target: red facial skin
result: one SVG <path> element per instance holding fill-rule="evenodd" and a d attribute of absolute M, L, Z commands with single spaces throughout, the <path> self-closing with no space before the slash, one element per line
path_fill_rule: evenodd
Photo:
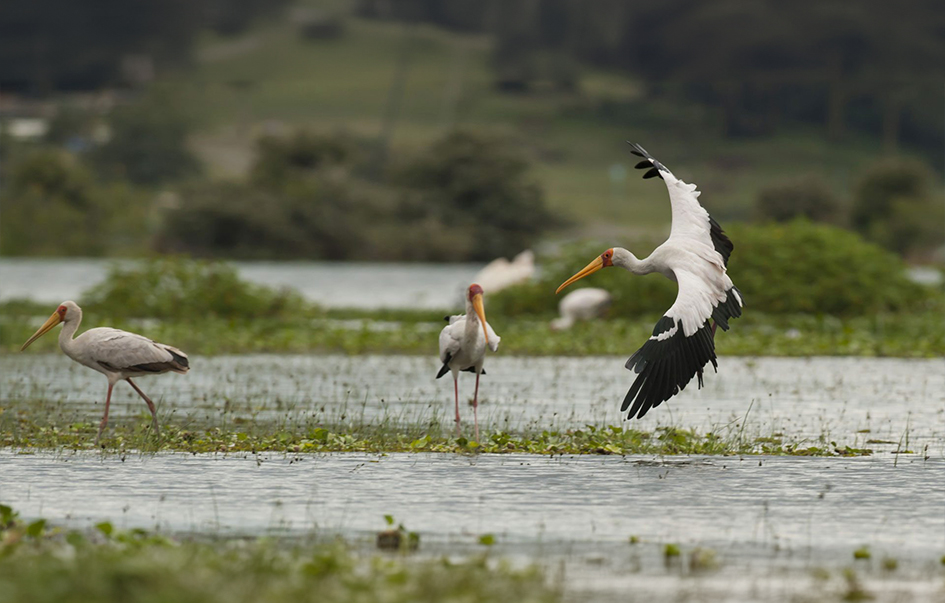
<path fill-rule="evenodd" d="M 603 262 L 603 266 L 606 267 L 613 266 L 613 249 L 611 248 L 606 251 L 600 256 Z"/>
<path fill-rule="evenodd" d="M 483 291 L 482 287 L 477 284 L 472 284 L 468 290 L 468 298 L 471 302 L 475 295 L 482 295 Z"/>
<path fill-rule="evenodd" d="M 65 320 L 67 310 L 66 306 L 62 305 L 58 307 L 57 312 L 59 314 L 60 320 Z"/>

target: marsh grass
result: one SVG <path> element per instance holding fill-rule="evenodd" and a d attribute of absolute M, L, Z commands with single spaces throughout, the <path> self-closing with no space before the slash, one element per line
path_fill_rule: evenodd
<path fill-rule="evenodd" d="M 370 418 L 356 412 L 346 412 L 331 418 L 266 421 L 255 418 L 224 418 L 212 425 L 201 425 L 194 421 L 164 424 L 160 435 L 151 432 L 146 414 L 112 423 L 99 445 L 102 451 L 115 454 L 168 452 L 236 454 L 275 453 L 283 454 L 364 452 L 369 453 L 535 454 L 542 455 L 779 455 L 806 456 L 866 456 L 873 452 L 869 449 L 838 445 L 825 435 L 814 440 L 789 438 L 780 433 L 766 436 L 748 433 L 738 424 L 721 425 L 712 431 L 666 426 L 647 431 L 611 425 L 586 425 L 580 428 L 542 429 L 534 423 L 518 431 L 484 430 L 481 442 L 458 436 L 437 416 L 411 421 L 402 413 Z M 93 449 L 97 426 L 94 422 L 76 420 L 71 416 L 43 414 L 39 406 L 0 411 L 0 446 L 20 451 L 39 450 L 81 451 Z"/>
<path fill-rule="evenodd" d="M 435 355 L 437 334 L 442 327 L 444 311 L 408 311 L 310 310 L 286 316 L 237 319 L 197 314 L 193 320 L 120 318 L 97 311 L 94 306 L 86 309 L 83 327 L 106 326 L 130 330 L 176 346 L 195 356 L 244 353 L 342 353 L 351 355 L 373 353 Z M 813 355 L 852 356 L 933 357 L 945 355 L 945 330 L 928 328 L 940 321 L 940 311 L 927 311 L 847 318 L 805 315 L 764 315 L 749 312 L 729 331 L 719 335 L 717 342 L 719 355 L 809 356 Z M 567 331 L 555 333 L 548 328 L 552 315 L 516 319 L 497 312 L 488 314 L 490 321 L 503 338 L 500 354 L 509 355 L 572 356 L 630 354 L 633 346 L 649 337 L 659 314 L 582 323 Z M 53 308 L 28 302 L 10 302 L 0 305 L 0 352 L 16 352 Z M 24 353 L 39 353 L 57 350 L 56 337 L 48 336 L 37 341 Z"/>
<path fill-rule="evenodd" d="M 177 538 L 137 529 L 122 532 L 106 522 L 89 531 L 70 531 L 48 526 L 42 519 L 28 524 L 18 519 L 12 510 L 0 504 L 0 603 L 70 603 L 82 601 L 117 602 L 234 603 L 264 601 L 271 603 L 291 602 L 382 601 L 388 603 L 458 601 L 472 603 L 502 600 L 541 603 L 561 600 L 561 591 L 536 567 L 515 568 L 484 553 L 458 561 L 446 558 L 422 558 L 401 552 L 389 554 L 363 552 L 342 540 L 320 541 L 311 539 L 263 538 Z"/>

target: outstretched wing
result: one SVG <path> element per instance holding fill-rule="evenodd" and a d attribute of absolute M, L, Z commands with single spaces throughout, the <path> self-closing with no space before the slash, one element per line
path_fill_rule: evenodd
<path fill-rule="evenodd" d="M 698 376 L 699 388 L 703 383 L 703 368 L 710 362 L 717 368 L 714 346 L 714 331 L 709 322 L 710 317 L 726 331 L 728 327 L 728 319 L 740 316 L 742 303 L 740 292 L 733 285 L 721 294 L 715 286 L 690 271 L 675 269 L 675 273 L 679 287 L 676 300 L 656 325 L 649 340 L 627 360 L 626 367 L 638 374 L 622 403 L 621 412 L 629 412 L 627 418 L 641 418 L 649 411 L 685 388 L 694 376 Z"/>
<path fill-rule="evenodd" d="M 644 178 L 660 177 L 665 183 L 669 193 L 672 209 L 672 225 L 670 238 L 686 238 L 711 247 L 721 256 L 723 265 L 727 266 L 728 260 L 734 247 L 731 241 L 722 230 L 720 226 L 699 203 L 698 198 L 700 194 L 695 185 L 686 183 L 678 179 L 663 165 L 638 144 L 629 143 L 633 149 L 631 153 L 644 159 L 634 166 L 639 169 L 647 169 Z"/>
<path fill-rule="evenodd" d="M 144 373 L 161 373 L 171 371 L 183 373 L 189 371 L 189 361 L 186 354 L 174 347 L 155 342 L 143 336 L 118 329 L 106 328 L 91 329 L 80 336 L 85 342 L 87 352 L 91 359 L 110 370 Z"/>

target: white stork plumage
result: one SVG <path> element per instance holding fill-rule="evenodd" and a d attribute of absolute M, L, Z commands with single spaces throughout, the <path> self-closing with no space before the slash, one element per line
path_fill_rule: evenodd
<path fill-rule="evenodd" d="M 460 371 L 475 372 L 476 382 L 473 403 L 476 441 L 479 441 L 478 415 L 478 392 L 480 375 L 485 373 L 483 365 L 487 349 L 496 352 L 501 339 L 495 332 L 486 320 L 483 302 L 483 288 L 477 284 L 471 284 L 467 291 L 465 315 L 447 316 L 448 325 L 442 329 L 439 338 L 439 358 L 443 365 L 436 376 L 437 380 L 448 372 L 452 372 L 454 381 L 455 409 L 455 417 L 457 436 L 461 435 L 458 390 L 458 375 Z"/>
<path fill-rule="evenodd" d="M 550 325 L 553 330 L 563 330 L 568 329 L 579 321 L 586 321 L 602 317 L 608 310 L 612 302 L 612 295 L 604 289 L 589 287 L 574 290 L 562 298 L 559 304 L 559 318 L 552 320 Z"/>
<path fill-rule="evenodd" d="M 477 273 L 474 280 L 492 293 L 516 284 L 528 281 L 536 272 L 534 253 L 530 250 L 524 250 L 514 257 L 511 262 L 505 258 L 498 258 L 489 263 Z"/>
<path fill-rule="evenodd" d="M 152 424 L 155 432 L 160 433 L 154 404 L 130 378 L 168 372 L 187 373 L 189 369 L 189 361 L 186 354 L 174 347 L 156 342 L 140 335 L 112 328 L 93 328 L 73 339 L 82 319 L 82 310 L 74 301 L 64 301 L 43 325 L 21 346 L 21 352 L 36 340 L 60 323 L 64 325 L 59 336 L 59 343 L 63 352 L 73 360 L 105 375 L 109 381 L 103 417 L 96 438 L 97 444 L 107 424 L 111 394 L 114 386 L 119 380 L 125 380 L 145 401 L 152 415 Z"/>
<path fill-rule="evenodd" d="M 631 143 L 633 154 L 643 158 L 635 167 L 648 170 L 643 178 L 660 177 L 667 186 L 672 208 L 672 226 L 669 238 L 646 258 L 640 260 L 624 248 L 610 248 L 561 285 L 558 292 L 572 283 L 605 267 L 616 266 L 638 275 L 657 272 L 678 283 L 678 293 L 674 303 L 657 323 L 648 341 L 628 359 L 625 367 L 638 374 L 621 405 L 621 412 L 629 412 L 627 418 L 642 418 L 647 412 L 683 389 L 697 374 L 699 387 L 703 386 L 703 369 L 709 361 L 717 371 L 714 338 L 716 328 L 729 329 L 728 320 L 742 315 L 743 298 L 727 274 L 726 266 L 734 246 L 718 224 L 698 202 L 699 192 L 694 185 L 681 181 L 639 145 Z"/>

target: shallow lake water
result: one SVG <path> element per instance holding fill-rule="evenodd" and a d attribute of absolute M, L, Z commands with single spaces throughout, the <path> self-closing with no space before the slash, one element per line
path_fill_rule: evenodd
<path fill-rule="evenodd" d="M 886 453 L 907 449 L 945 457 L 945 361 L 855 358 L 750 358 L 722 357 L 718 374 L 708 372 L 702 391 L 692 385 L 642 419 L 625 425 L 651 430 L 665 425 L 726 434 L 735 429 L 753 437 L 777 434 L 821 444 L 832 442 Z M 453 390 L 450 376 L 435 380 L 438 363 L 433 357 L 383 356 L 242 355 L 192 358 L 193 371 L 186 375 L 169 374 L 137 381 L 158 405 L 162 420 L 199 426 L 218 426 L 237 418 L 285 422 L 289 427 L 333 423 L 369 423 L 383 421 L 413 425 L 438 423 L 449 429 L 453 414 Z M 481 386 L 480 423 L 487 430 L 561 429 L 622 423 L 619 405 L 634 376 L 623 368 L 624 357 L 502 357 L 489 357 Z M 0 406 L 23 409 L 40 400 L 46 410 L 72 421 L 97 421 L 104 407 L 105 378 L 59 354 L 42 355 L 0 355 Z M 125 383 L 115 387 L 111 415 L 115 420 L 145 412 L 145 405 Z M 472 428 L 473 375 L 460 375 L 461 413 L 467 429 Z"/>
<path fill-rule="evenodd" d="M 647 430 L 669 425 L 722 433 L 740 429 L 751 436 L 781 433 L 788 439 L 872 448 L 875 454 L 865 458 L 729 457 L 544 457 L 523 455 L 349 454 L 313 455 L 228 455 L 47 453 L 0 450 L 0 500 L 28 516 L 82 528 L 107 519 L 120 527 L 221 535 L 263 534 L 328 538 L 338 534 L 367 551 L 388 513 L 422 536 L 420 555 L 461 557 L 482 552 L 479 535 L 494 534 L 493 555 L 520 564 L 537 563 L 564 585 L 569 601 L 762 601 L 839 599 L 857 585 L 880 601 L 941 601 L 945 592 L 945 465 L 945 374 L 943 361 L 853 358 L 723 358 L 703 390 L 690 388 L 634 425 Z M 336 423 L 451 424 L 453 400 L 450 379 L 435 380 L 436 358 L 405 356 L 246 355 L 193 358 L 191 374 L 158 376 L 138 382 L 158 403 L 162 420 L 195 427 L 219 425 L 238 419 L 286 422 L 288 427 Z M 482 386 L 481 421 L 485 429 L 557 429 L 622 423 L 617 407 L 632 379 L 622 357 L 528 358 L 490 356 Z M 61 355 L 0 355 L 0 425 L 8 428 L 20 413 L 50 412 L 55 423 L 99 420 L 106 385 L 103 377 Z M 113 422 L 141 415 L 145 407 L 127 385 L 118 385 L 113 405 Z M 695 550 L 711 551 L 715 568 L 697 570 L 691 561 Z M 662 552 L 667 542 L 681 545 L 683 556 L 667 561 Z M 472 396 L 473 378 L 461 375 L 463 402 Z M 867 545 L 873 558 L 854 562 L 853 551 Z M 471 430 L 472 408 L 463 404 L 464 428 Z M 898 561 L 895 573 L 881 568 L 886 557 Z"/>
<path fill-rule="evenodd" d="M 590 595 L 601 599 L 677 600 L 692 590 L 699 600 L 784 600 L 815 590 L 843 589 L 842 568 L 855 567 L 867 590 L 884 600 L 933 600 L 942 594 L 943 571 L 938 561 L 945 549 L 945 459 L 916 457 L 840 459 L 777 457 L 669 457 L 539 457 L 524 455 L 459 456 L 430 454 L 257 456 L 179 455 L 16 454 L 5 450 L 0 453 L 0 499 L 28 517 L 42 517 L 81 528 L 108 519 L 120 527 L 215 534 L 342 535 L 367 548 L 387 513 L 421 535 L 422 555 L 463 555 L 482 550 L 477 537 L 491 533 L 496 539 L 494 554 L 524 563 L 537 561 L 562 578 L 573 601 Z M 692 570 L 690 556 L 695 548 L 712 549 L 718 568 L 703 573 Z M 662 553 L 666 542 L 680 545 L 684 557 L 667 563 Z M 874 559 L 854 564 L 852 551 L 868 545 Z M 887 557 L 900 563 L 895 575 L 881 570 L 878 564 Z M 835 581 L 817 585 L 814 571 L 833 574 Z"/>
<path fill-rule="evenodd" d="M 340 262 L 233 262 L 241 277 L 251 282 L 276 288 L 290 287 L 296 290 L 308 300 L 327 307 L 358 308 L 451 308 L 461 304 L 463 292 L 483 265 L 478 264 L 391 264 Z M 0 263 L 0 301 L 23 298 L 53 304 L 69 299 L 78 300 L 86 289 L 103 281 L 114 261 L 97 259 L 77 259 L 1 258 Z M 364 290 L 370 290 L 372 295 L 364 296 Z"/>

